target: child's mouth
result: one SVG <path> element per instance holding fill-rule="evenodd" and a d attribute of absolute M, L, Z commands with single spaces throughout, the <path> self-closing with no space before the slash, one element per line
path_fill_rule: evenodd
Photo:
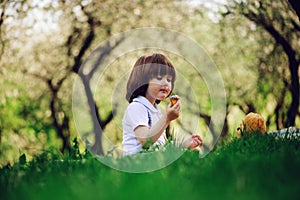
<path fill-rule="evenodd" d="M 165 93 L 167 93 L 169 91 L 165 89 L 161 89 L 160 92 Z"/>

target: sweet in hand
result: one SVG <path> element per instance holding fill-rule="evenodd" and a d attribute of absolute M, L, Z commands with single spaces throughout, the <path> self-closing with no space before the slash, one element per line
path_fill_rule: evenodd
<path fill-rule="evenodd" d="M 172 106 L 177 103 L 177 101 L 181 98 L 177 95 L 171 95 L 170 98 L 171 104 Z"/>

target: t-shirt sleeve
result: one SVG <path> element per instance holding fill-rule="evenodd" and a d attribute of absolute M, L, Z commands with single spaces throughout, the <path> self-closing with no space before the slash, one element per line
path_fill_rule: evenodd
<path fill-rule="evenodd" d="M 127 110 L 127 115 L 128 121 L 131 125 L 133 131 L 136 127 L 141 126 L 148 126 L 148 121 L 149 121 L 148 117 L 148 113 L 147 108 L 143 105 L 139 103 L 133 102 L 129 105 L 129 106 Z"/>

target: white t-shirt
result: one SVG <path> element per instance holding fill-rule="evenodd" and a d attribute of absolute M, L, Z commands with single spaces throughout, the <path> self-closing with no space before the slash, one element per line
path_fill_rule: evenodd
<path fill-rule="evenodd" d="M 158 108 L 157 104 L 153 105 L 143 96 L 139 96 L 132 101 L 128 106 L 125 112 L 122 123 L 123 129 L 123 143 L 122 141 L 123 147 L 124 155 L 131 155 L 136 153 L 142 150 L 142 146 L 138 140 L 135 134 L 134 129 L 139 126 L 150 126 L 156 124 L 162 115 Z M 166 143 L 165 136 L 165 130 L 154 144 L 155 145 L 162 145 Z"/>

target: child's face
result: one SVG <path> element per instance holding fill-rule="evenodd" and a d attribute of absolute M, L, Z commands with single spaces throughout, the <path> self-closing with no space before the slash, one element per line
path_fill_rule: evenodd
<path fill-rule="evenodd" d="M 172 76 L 170 75 L 159 75 L 155 77 L 151 79 L 150 79 L 148 87 L 146 94 L 146 98 L 147 98 L 151 101 L 159 100 L 163 100 L 168 97 L 172 89 Z"/>

